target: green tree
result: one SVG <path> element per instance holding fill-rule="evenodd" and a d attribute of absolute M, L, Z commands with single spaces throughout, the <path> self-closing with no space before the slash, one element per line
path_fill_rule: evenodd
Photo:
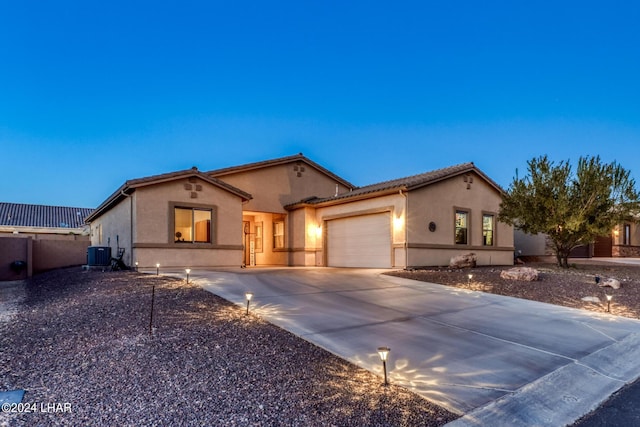
<path fill-rule="evenodd" d="M 528 175 L 521 179 L 516 176 L 503 198 L 500 209 L 499 219 L 518 228 L 527 233 L 533 234 L 544 233 L 548 236 L 559 266 L 568 267 L 568 257 L 571 250 L 578 246 L 594 242 L 596 237 L 608 235 L 617 224 L 632 217 L 639 209 L 639 196 L 629 172 L 615 162 L 607 164 L 602 162 L 599 156 L 579 158 L 575 174 L 568 160 L 556 164 L 544 156 L 528 161 Z"/>

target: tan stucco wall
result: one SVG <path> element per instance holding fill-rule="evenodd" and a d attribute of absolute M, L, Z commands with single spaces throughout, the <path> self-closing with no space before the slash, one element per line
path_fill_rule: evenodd
<path fill-rule="evenodd" d="M 154 265 L 158 262 L 163 266 L 192 266 L 239 266 L 242 262 L 242 202 L 239 197 L 219 187 L 198 179 L 194 183 L 186 178 L 174 181 L 136 189 L 134 255 L 141 266 Z M 211 207 L 214 211 L 212 222 L 212 246 L 204 248 L 196 245 L 174 243 L 173 229 L 169 230 L 174 213 L 173 204 L 188 207 Z M 192 191 L 196 184 L 203 186 L 200 191 Z M 189 190 L 185 189 L 185 184 L 193 184 L 193 188 Z M 195 193 L 197 197 L 191 197 Z"/>
<path fill-rule="evenodd" d="M 318 170 L 304 163 L 299 165 L 295 162 L 287 164 L 277 165 L 249 171 L 232 173 L 222 176 L 218 176 L 218 178 L 252 195 L 253 199 L 244 205 L 244 210 L 255 211 L 285 213 L 283 206 L 294 203 L 311 196 L 326 197 L 335 195 L 337 182 Z M 339 192 L 345 192 L 347 188 L 339 184 Z M 300 167 L 304 167 L 304 171 L 300 171 Z M 293 169 L 298 166 L 298 171 Z M 296 175 L 300 173 L 300 178 Z"/>
<path fill-rule="evenodd" d="M 498 214 L 501 197 L 499 192 L 478 175 L 473 172 L 465 182 L 462 175 L 409 192 L 408 197 L 408 216 L 407 220 L 409 252 L 409 266 L 426 266 L 447 265 L 452 256 L 473 252 L 478 256 L 478 265 L 511 265 L 513 261 L 513 227 L 496 221 L 495 244 L 491 246 L 482 246 L 482 213 Z M 456 245 L 454 240 L 455 220 L 455 208 L 459 208 L 469 212 L 469 245 Z M 437 225 L 434 232 L 429 231 L 428 226 L 431 221 Z M 469 178 L 474 178 L 471 184 Z"/>
<path fill-rule="evenodd" d="M 33 271 L 36 273 L 57 268 L 63 267 L 84 265 L 87 261 L 87 249 L 90 243 L 86 240 L 62 240 L 58 239 L 54 240 L 39 239 L 33 241 Z"/>
<path fill-rule="evenodd" d="M 311 249 L 315 243 L 316 251 L 315 263 L 311 263 L 314 259 L 305 255 L 305 261 L 310 265 L 325 265 L 324 236 L 327 220 L 380 212 L 389 212 L 390 216 L 392 235 L 392 257 L 391 261 L 393 267 L 405 267 L 405 259 L 404 245 L 405 241 L 404 225 L 405 209 L 405 198 L 398 193 L 389 195 L 331 206 L 318 208 L 314 215 L 307 213 L 307 229 L 312 231 L 320 224 L 322 228 L 322 234 L 320 238 L 312 238 L 308 232 L 307 248 Z"/>
<path fill-rule="evenodd" d="M 297 266 L 311 266 L 322 265 L 317 258 L 317 252 L 322 252 L 322 221 L 317 220 L 316 208 L 306 207 L 290 212 L 289 217 L 289 228 L 291 237 L 290 241 L 291 255 L 291 264 Z"/>
<path fill-rule="evenodd" d="M 284 250 L 273 250 L 273 214 L 261 212 L 249 212 L 245 211 L 243 214 L 243 221 L 249 221 L 251 233 L 254 233 L 256 223 L 261 222 L 263 226 L 263 250 L 255 252 L 255 262 L 257 266 L 284 266 L 289 265 L 289 253 L 288 249 Z M 290 231 L 285 227 L 285 239 L 289 239 Z M 285 218 L 285 226 L 288 224 L 289 220 Z"/>
<path fill-rule="evenodd" d="M 31 237 L 24 236 L 21 238 L 0 236 L 0 281 L 6 281 L 23 280 L 32 275 L 32 241 Z M 15 261 L 22 261 L 27 263 L 27 268 L 21 272 L 17 273 L 10 268 L 11 264 Z"/>
<path fill-rule="evenodd" d="M 122 260 L 128 265 L 132 265 L 133 259 L 131 240 L 131 208 L 133 203 L 135 203 L 135 193 L 130 197 L 124 199 L 108 212 L 91 223 L 91 246 L 107 246 L 111 247 L 111 253 L 114 258 L 117 254 L 118 247 L 126 249 Z"/>
<path fill-rule="evenodd" d="M 140 268 L 153 267 L 159 262 L 163 268 L 178 267 L 240 266 L 242 259 L 242 200 L 237 196 L 219 187 L 198 179 L 190 183 L 188 178 L 137 188 L 132 195 L 92 222 L 92 245 L 106 246 L 110 240 L 113 256 L 116 252 L 116 236 L 119 236 L 120 247 L 126 248 L 124 259 L 127 265 L 134 266 L 137 260 Z M 169 230 L 174 213 L 174 204 L 187 207 L 211 207 L 214 211 L 212 222 L 212 244 L 178 244 L 174 242 L 173 230 Z M 195 184 L 201 185 L 201 190 L 194 192 Z M 102 227 L 102 242 L 99 237 L 98 228 Z M 184 184 L 192 184 L 192 190 L 187 190 Z M 194 199 L 192 193 L 198 195 Z"/>

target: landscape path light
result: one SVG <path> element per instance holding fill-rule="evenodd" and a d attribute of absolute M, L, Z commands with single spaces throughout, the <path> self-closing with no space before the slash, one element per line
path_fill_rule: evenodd
<path fill-rule="evenodd" d="M 191 271 L 190 267 L 189 269 L 188 267 L 186 270 L 185 268 L 186 276 L 186 281 L 188 285 L 189 283 L 189 275 Z"/>
<path fill-rule="evenodd" d="M 388 385 L 387 372 L 386 363 L 390 349 L 390 348 L 385 346 L 383 347 L 378 347 L 377 351 L 383 364 L 384 380 L 384 385 L 386 386 Z"/>
<path fill-rule="evenodd" d="M 468 274 L 468 285 L 473 277 L 473 274 Z"/>
<path fill-rule="evenodd" d="M 607 300 L 607 312 L 611 313 L 610 307 L 613 296 L 612 294 L 606 294 L 605 292 L 605 296 Z"/>
<path fill-rule="evenodd" d="M 250 301 L 253 296 L 253 293 L 251 292 L 245 292 L 246 302 L 247 300 L 246 315 L 250 314 L 249 313 L 249 309 Z"/>
<path fill-rule="evenodd" d="M 160 263 L 157 263 L 156 266 L 156 270 L 157 268 L 156 274 L 159 275 L 159 273 Z"/>
<path fill-rule="evenodd" d="M 135 271 L 138 272 L 138 268 L 139 264 L 137 260 L 135 263 Z"/>

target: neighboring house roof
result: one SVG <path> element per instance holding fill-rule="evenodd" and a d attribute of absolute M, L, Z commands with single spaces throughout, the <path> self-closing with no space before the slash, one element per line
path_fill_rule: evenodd
<path fill-rule="evenodd" d="M 499 192 L 503 192 L 502 188 L 476 167 L 472 162 L 469 162 L 406 177 L 382 182 L 357 188 L 351 191 L 339 194 L 335 196 L 326 198 L 308 198 L 284 207 L 290 209 L 306 205 L 332 204 L 332 203 L 372 197 L 396 192 L 401 190 L 406 191 L 410 191 L 456 176 L 465 174 L 473 171 L 479 175 L 484 179 Z"/>
<path fill-rule="evenodd" d="M 98 207 L 98 208 L 84 220 L 88 223 L 102 215 L 113 207 L 123 199 L 131 194 L 138 188 L 172 181 L 185 178 L 196 177 L 202 180 L 238 196 L 244 201 L 252 199 L 251 195 L 229 184 L 207 174 L 200 172 L 195 166 L 191 169 L 168 173 L 129 180 L 127 181 Z"/>
<path fill-rule="evenodd" d="M 245 172 L 268 167 L 284 164 L 299 162 L 301 162 L 317 170 L 330 177 L 339 183 L 351 189 L 356 188 L 356 186 L 309 159 L 301 153 L 296 155 L 284 157 L 252 163 L 231 167 L 213 170 L 205 173 L 214 177 L 220 177 L 234 173 Z"/>
<path fill-rule="evenodd" d="M 84 227 L 84 219 L 94 211 L 94 209 L 88 208 L 68 207 L 12 203 L 0 202 L 0 227 L 58 228 L 71 229 L 75 228 L 80 229 Z"/>

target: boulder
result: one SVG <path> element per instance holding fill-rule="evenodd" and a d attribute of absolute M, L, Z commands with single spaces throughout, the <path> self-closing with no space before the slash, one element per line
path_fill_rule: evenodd
<path fill-rule="evenodd" d="M 610 278 L 606 280 L 599 283 L 600 288 L 601 287 L 610 287 L 614 289 L 618 289 L 622 286 L 619 280 L 612 278 Z"/>
<path fill-rule="evenodd" d="M 506 270 L 503 270 L 500 274 L 500 278 L 510 280 L 529 281 L 534 281 L 538 279 L 538 272 L 536 269 L 529 267 L 517 267 Z"/>
<path fill-rule="evenodd" d="M 455 256 L 450 259 L 449 267 L 454 268 L 458 268 L 475 267 L 477 260 L 475 253 L 469 253 L 464 255 Z"/>

